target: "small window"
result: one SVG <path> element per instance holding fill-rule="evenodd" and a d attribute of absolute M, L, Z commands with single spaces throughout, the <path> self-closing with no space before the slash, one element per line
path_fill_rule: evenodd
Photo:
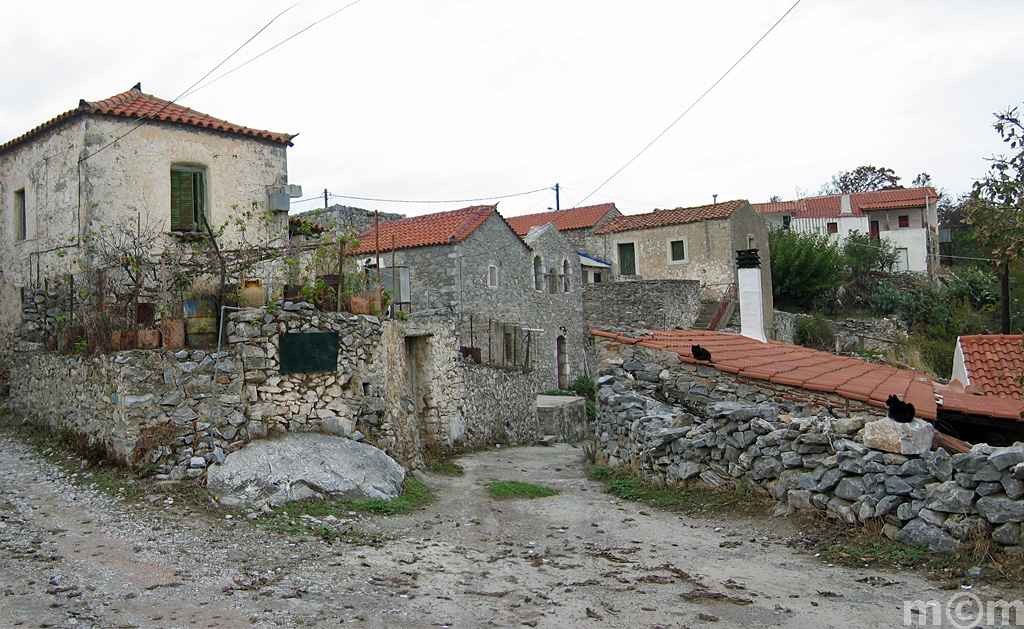
<path fill-rule="evenodd" d="M 672 262 L 686 261 L 685 248 L 685 244 L 683 240 L 670 241 L 670 258 Z"/>
<path fill-rule="evenodd" d="M 898 224 L 899 228 L 907 228 L 910 226 L 909 217 L 908 215 L 899 215 L 898 218 Z"/>
<path fill-rule="evenodd" d="M 197 231 L 202 227 L 205 216 L 205 184 L 203 172 L 195 170 L 172 170 L 170 171 L 171 185 L 170 214 L 171 230 L 184 232 Z"/>
<path fill-rule="evenodd" d="M 830 234 L 837 234 L 838 230 L 838 224 L 835 222 L 831 222 L 827 223 L 827 232 Z"/>
<path fill-rule="evenodd" d="M 533 266 L 535 290 L 542 291 L 544 287 L 544 276 L 543 272 L 542 261 L 539 256 L 535 256 L 533 260 Z"/>
<path fill-rule="evenodd" d="M 27 235 L 27 218 L 26 211 L 25 190 L 21 189 L 14 192 L 14 212 L 13 223 L 14 231 L 13 235 L 15 241 L 21 241 L 26 239 Z"/>
<path fill-rule="evenodd" d="M 568 261 L 563 261 L 562 286 L 562 291 L 566 293 L 570 292 L 570 284 L 571 286 L 570 277 L 570 267 Z"/>
<path fill-rule="evenodd" d="M 602 280 L 602 273 L 598 272 L 594 272 L 593 275 L 593 282 L 596 283 L 600 283 Z"/>
<path fill-rule="evenodd" d="M 488 287 L 494 288 L 498 287 L 498 267 L 494 265 L 490 265 L 488 268 Z"/>

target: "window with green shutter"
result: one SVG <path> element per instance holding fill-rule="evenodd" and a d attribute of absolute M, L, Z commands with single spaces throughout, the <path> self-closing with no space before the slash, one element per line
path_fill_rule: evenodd
<path fill-rule="evenodd" d="M 635 251 L 633 243 L 618 243 L 619 272 L 621 275 L 627 276 L 636 274 L 635 259 Z"/>
<path fill-rule="evenodd" d="M 195 170 L 170 170 L 171 196 L 170 202 L 171 214 L 171 231 L 199 231 L 205 216 L 205 185 L 203 173 Z"/>

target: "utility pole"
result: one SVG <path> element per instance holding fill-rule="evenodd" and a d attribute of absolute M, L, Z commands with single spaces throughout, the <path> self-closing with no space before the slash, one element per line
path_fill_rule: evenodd
<path fill-rule="evenodd" d="M 328 209 L 328 191 L 325 187 L 324 194 L 324 209 Z"/>
<path fill-rule="evenodd" d="M 560 187 L 558 183 L 556 183 L 554 187 L 554 189 L 556 196 L 556 211 L 560 211 L 560 206 L 559 191 Z"/>

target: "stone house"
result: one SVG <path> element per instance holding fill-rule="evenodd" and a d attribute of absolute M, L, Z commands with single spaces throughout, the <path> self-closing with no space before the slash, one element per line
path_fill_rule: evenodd
<path fill-rule="evenodd" d="M 940 196 L 932 186 L 907 189 L 883 190 L 860 193 L 813 197 L 789 201 L 753 204 L 753 208 L 775 227 L 797 231 L 827 235 L 834 240 L 844 240 L 853 230 L 869 235 L 871 239 L 885 238 L 893 242 L 897 255 L 896 270 L 931 274 L 939 265 L 938 223 L 937 204 Z"/>
<path fill-rule="evenodd" d="M 594 238 L 594 233 L 615 218 L 622 215 L 613 202 L 597 205 L 572 208 L 507 218 L 507 221 L 516 233 L 523 238 L 532 228 L 552 223 L 580 256 L 582 284 L 596 283 L 610 278 L 609 272 L 610 266 L 599 254 L 601 238 Z"/>
<path fill-rule="evenodd" d="M 133 228 L 150 233 L 158 243 L 174 242 L 167 233 L 187 234 L 198 230 L 203 220 L 214 226 L 226 225 L 225 242 L 238 236 L 242 211 L 274 211 L 275 221 L 248 220 L 248 236 L 269 244 L 274 238 L 287 236 L 288 199 L 298 191 L 287 185 L 287 147 L 292 146 L 293 135 L 255 129 L 227 122 L 145 93 L 138 86 L 97 103 L 81 100 L 78 106 L 0 145 L 0 259 L 5 260 L 0 275 L 0 330 L 11 330 L 20 322 L 20 290 L 51 278 L 81 271 L 75 260 L 90 256 L 81 243 L 103 226 L 110 228 L 129 222 Z"/>
<path fill-rule="evenodd" d="M 643 214 L 618 216 L 593 233 L 599 248 L 598 257 L 611 263 L 615 278 L 619 280 L 698 280 L 701 284 L 701 299 L 718 302 L 738 280 L 736 251 L 758 249 L 763 266 L 760 277 L 765 329 L 771 331 L 773 306 L 767 222 L 744 199 L 703 206 L 656 211 Z"/>
<path fill-rule="evenodd" d="M 360 245 L 350 252 L 371 266 L 377 266 L 378 252 L 382 276 L 387 276 L 389 267 L 399 281 L 398 291 L 414 314 L 434 311 L 457 315 L 459 339 L 464 352 L 488 363 L 536 370 L 540 391 L 568 385 L 585 371 L 579 260 L 572 248 L 555 228 L 541 228 L 521 239 L 492 205 L 485 205 L 379 223 L 379 230 L 370 229 L 360 236 Z"/>

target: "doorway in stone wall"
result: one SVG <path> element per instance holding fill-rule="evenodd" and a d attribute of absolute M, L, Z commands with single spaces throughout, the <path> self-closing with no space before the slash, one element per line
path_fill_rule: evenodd
<path fill-rule="evenodd" d="M 431 389 L 431 380 L 429 371 L 430 359 L 430 348 L 428 336 L 406 336 L 405 341 L 405 350 L 408 390 L 414 406 L 415 416 L 419 422 L 421 443 L 425 445 L 431 445 L 441 441 L 439 419 L 433 400 Z"/>
<path fill-rule="evenodd" d="M 568 372 L 569 370 L 567 346 L 565 336 L 557 336 L 556 341 L 557 381 L 557 385 L 559 389 L 568 389 Z"/>

